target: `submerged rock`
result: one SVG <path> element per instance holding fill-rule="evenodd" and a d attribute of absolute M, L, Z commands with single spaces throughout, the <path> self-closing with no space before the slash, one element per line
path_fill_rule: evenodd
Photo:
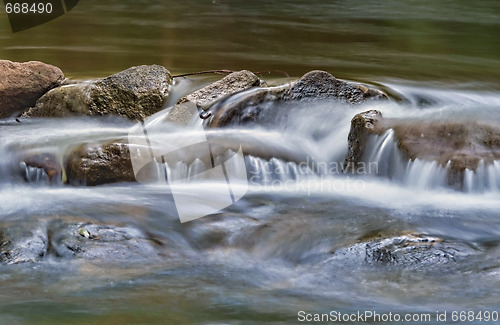
<path fill-rule="evenodd" d="M 66 161 L 66 173 L 68 183 L 72 185 L 85 185 L 92 186 L 110 183 L 123 182 L 135 182 L 135 178 L 130 156 L 128 145 L 123 143 L 114 142 L 106 144 L 88 144 L 82 145 L 72 151 Z"/>
<path fill-rule="evenodd" d="M 90 219 L 70 217 L 71 218 L 57 219 L 53 220 L 49 225 L 50 245 L 50 253 L 60 258 L 76 258 L 90 260 L 95 260 L 102 263 L 120 263 L 129 264 L 159 261 L 163 257 L 168 255 L 165 249 L 168 245 L 164 241 L 147 234 L 135 227 L 130 225 L 122 225 L 104 224 Z"/>
<path fill-rule="evenodd" d="M 131 68 L 97 81 L 67 85 L 53 89 L 37 101 L 35 106 L 25 113 L 23 117 L 65 117 L 79 115 L 101 116 L 111 114 L 123 116 L 133 120 L 143 120 L 147 117 L 161 110 L 166 99 L 172 82 L 172 78 L 168 70 L 158 65 L 142 65 Z"/>
<path fill-rule="evenodd" d="M 398 236 L 371 240 L 336 250 L 331 258 L 326 261 L 328 263 L 341 263 L 345 262 L 348 264 L 355 262 L 373 265 L 399 267 L 407 269 L 424 269 L 428 271 L 438 268 L 450 263 L 454 264 L 473 256 L 481 254 L 481 251 L 463 242 L 453 241 L 438 237 L 417 233 L 409 233 Z"/>
<path fill-rule="evenodd" d="M 21 63 L 4 60 L 0 60 L 0 118 L 4 118 L 9 117 L 33 106 L 40 97 L 51 89 L 60 85 L 64 79 L 64 73 L 58 68 L 51 65 L 36 61 Z"/>
<path fill-rule="evenodd" d="M 110 222 L 103 223 L 87 217 L 66 216 L 48 217 L 37 216 L 21 220 L 5 221 L 0 222 L 0 264 L 36 263 L 48 256 L 52 256 L 63 259 L 75 259 L 92 260 L 96 263 L 115 265 L 133 265 L 140 263 L 162 262 L 165 257 L 173 257 L 180 254 L 174 250 L 176 244 L 165 238 L 158 237 L 144 231 L 133 225 L 117 224 Z"/>
<path fill-rule="evenodd" d="M 48 240 L 46 228 L 46 222 L 34 219 L 33 220 L 13 221 L 2 221 L 0 224 L 0 263 L 13 264 L 28 262 L 36 262 L 46 255 L 48 244 Z"/>
<path fill-rule="evenodd" d="M 303 76 L 298 80 L 290 84 L 273 87 L 263 87 L 239 94 L 219 103 L 213 107 L 214 116 L 207 125 L 211 127 L 221 127 L 232 124 L 261 123 L 261 117 L 269 112 L 275 103 L 297 103 L 309 101 L 326 100 L 335 100 L 352 104 L 357 104 L 372 99 L 388 99 L 387 95 L 381 91 L 358 84 L 347 82 L 337 79 L 330 74 L 324 71 L 311 71 Z"/>

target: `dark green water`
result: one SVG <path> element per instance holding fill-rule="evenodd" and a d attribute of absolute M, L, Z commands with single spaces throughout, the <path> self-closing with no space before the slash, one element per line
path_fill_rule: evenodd
<path fill-rule="evenodd" d="M 103 261 L 47 257 L 40 262 L 0 266 L 0 324 L 221 324 L 298 323 L 297 314 L 301 309 L 310 313 L 377 311 L 381 313 L 427 313 L 433 316 L 429 324 L 438 324 L 435 313 L 448 311 L 448 324 L 454 311 L 500 311 L 500 192 L 470 194 L 414 188 L 377 179 L 364 179 L 366 188 L 359 192 L 328 191 L 296 192 L 253 188 L 242 201 L 220 214 L 181 225 L 175 215 L 165 209 L 166 191 L 130 183 L 92 188 L 38 186 L 0 180 L 0 217 L 2 221 L 28 222 L 75 215 L 103 222 L 121 222 L 155 234 L 171 244 L 172 257 L 148 265 L 129 263 L 125 266 L 107 264 Z M 4 13 L 0 14 L 0 58 L 17 61 L 38 60 L 59 66 L 69 78 L 93 78 L 106 76 L 134 65 L 162 64 L 175 74 L 212 69 L 280 70 L 296 78 L 312 69 L 323 69 L 341 78 L 381 84 L 408 100 L 406 104 L 392 103 L 375 107 L 388 116 L 465 114 L 466 118 L 480 112 L 483 120 L 498 121 L 500 105 L 500 4 L 496 1 L 228 1 L 105 1 L 83 0 L 71 12 L 43 26 L 12 34 Z M 5 148 L 12 144 L 34 144 L 42 148 L 65 148 L 79 141 L 124 135 L 130 125 L 122 121 L 92 121 L 77 118 L 60 121 L 38 120 L 30 124 L 0 123 L 0 166 L 9 160 Z M 304 139 L 318 153 L 343 154 L 351 116 L 367 108 L 326 107 L 319 106 L 292 120 L 282 146 Z M 398 247 L 399 257 L 383 256 L 384 247 Z M 252 130 L 260 143 L 266 143 L 269 135 Z M 381 249 L 370 251 L 366 244 L 375 245 L 378 238 Z M 420 104 L 424 98 L 429 103 L 425 112 Z M 492 324 L 496 322 L 469 321 L 464 323 Z M 354 320 L 343 324 L 362 324 Z"/>
<path fill-rule="evenodd" d="M 500 44 L 497 39 L 500 29 L 500 6 L 496 0 L 472 1 L 461 0 L 427 1 L 315 1 L 230 1 L 226 0 L 182 1 L 114 1 L 84 0 L 68 14 L 42 26 L 15 34 L 11 33 L 5 15 L 1 16 L 0 31 L 0 58 L 20 61 L 36 59 L 58 65 L 71 77 L 100 77 L 119 71 L 134 65 L 155 63 L 164 65 L 175 73 L 214 69 L 249 69 L 253 71 L 282 70 L 293 76 L 298 76 L 312 69 L 324 69 L 341 78 L 380 81 L 390 78 L 458 83 L 475 83 L 479 87 L 498 88 L 498 72 L 500 68 Z"/>

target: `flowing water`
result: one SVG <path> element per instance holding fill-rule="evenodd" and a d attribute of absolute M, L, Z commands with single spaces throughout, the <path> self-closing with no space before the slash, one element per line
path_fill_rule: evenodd
<path fill-rule="evenodd" d="M 61 161 L 77 144 L 126 138 L 134 123 L 116 118 L 35 119 L 19 123 L 10 119 L 0 121 L 0 217 L 3 222 L 20 225 L 50 223 L 53 218 L 89 218 L 98 222 L 129 225 L 167 244 L 168 255 L 149 263 L 134 259 L 124 264 L 49 255 L 34 263 L 0 265 L 0 324 L 106 323 L 169 324 L 196 323 L 208 324 L 297 323 L 299 310 L 311 313 L 374 311 L 379 313 L 430 314 L 432 319 L 420 323 L 438 323 L 436 313 L 446 312 L 450 324 L 453 311 L 500 312 L 500 162 L 482 162 L 476 171 L 466 170 L 463 191 L 446 186 L 447 166 L 421 160 L 410 161 L 398 150 L 393 130 L 370 139 L 365 161 L 376 163 L 362 175 L 342 174 L 350 121 L 356 113 L 377 108 L 388 118 L 403 118 L 421 123 L 439 120 L 492 123 L 500 121 L 499 67 L 500 63 L 498 36 L 500 9 L 495 1 L 470 2 L 462 1 L 370 1 L 366 3 L 303 1 L 189 1 L 172 3 L 161 1 L 87 1 L 80 3 L 71 13 L 30 31 L 12 34 L 2 19 L 0 57 L 15 60 L 36 59 L 56 64 L 71 78 L 92 78 L 107 75 L 136 64 L 160 63 L 178 73 L 217 68 L 264 70 L 283 70 L 296 77 L 311 69 L 322 68 L 342 78 L 366 82 L 389 92 L 395 98 L 388 102 L 349 106 L 339 103 L 317 103 L 273 108 L 278 112 L 262 125 L 205 131 L 212 140 L 243 144 L 249 184 L 247 195 L 218 214 L 180 224 L 168 185 L 123 183 L 91 187 L 51 184 L 42 170 L 19 164 L 18 152 L 50 153 Z M 184 94 L 214 79 L 212 77 L 178 79 L 164 110 L 151 119 L 168 116 L 168 107 Z M 183 189 L 188 196 L 194 189 L 207 193 L 189 208 L 195 209 L 217 201 L 221 183 L 201 181 Z M 188 176 L 205 167 L 201 161 L 182 162 L 165 167 L 169 178 Z M 194 125 L 161 133 L 167 139 L 194 136 Z M 268 82 L 287 82 L 279 74 Z"/>

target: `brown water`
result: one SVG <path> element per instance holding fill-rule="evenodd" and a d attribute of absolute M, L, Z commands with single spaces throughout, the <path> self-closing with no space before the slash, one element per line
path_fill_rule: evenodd
<path fill-rule="evenodd" d="M 424 324 L 438 324 L 435 313 L 448 311 L 448 324 L 454 311 L 500 311 L 500 191 L 461 193 L 448 189 L 412 186 L 412 182 L 391 182 L 382 178 L 363 178 L 364 189 L 356 192 L 311 188 L 300 191 L 279 190 L 252 186 L 245 198 L 219 215 L 180 225 L 165 189 L 133 184 L 121 184 L 89 188 L 30 184 L 5 178 L 3 167 L 12 162 L 7 149 L 11 144 L 26 144 L 59 152 L 88 139 L 124 136 L 132 124 L 122 120 L 74 118 L 54 121 L 43 119 L 21 124 L 0 120 L 0 216 L 1 221 L 30 222 L 58 216 L 76 215 L 104 222 L 119 222 L 152 232 L 170 244 L 173 257 L 148 265 L 132 262 L 123 266 L 85 260 L 48 256 L 39 262 L 0 266 L 0 324 L 221 324 L 298 323 L 298 310 L 314 313 L 373 311 L 381 313 L 429 313 L 434 317 Z M 410 116 L 433 119 L 448 114 L 500 122 L 500 4 L 496 1 L 298 1 L 83 1 L 71 12 L 43 26 L 12 34 L 4 13 L 0 17 L 0 58 L 18 61 L 39 60 L 58 65 L 70 78 L 96 78 L 139 64 L 162 64 L 176 74 L 211 69 L 281 70 L 296 78 L 311 69 L 324 69 L 341 78 L 372 82 L 405 99 L 401 102 L 359 108 L 319 104 L 287 121 L 282 135 L 275 127 L 234 131 L 253 135 L 248 141 L 267 145 L 266 151 L 284 149 L 342 162 L 350 120 L 356 112 L 377 107 L 388 117 Z M 197 84 L 208 80 L 195 78 L 178 83 L 174 91 Z M 348 186 L 353 180 L 336 177 L 327 180 Z M 398 256 L 384 256 L 385 249 L 397 248 Z M 208 192 L 213 184 L 199 184 Z M 344 324 L 361 324 L 355 320 Z"/>

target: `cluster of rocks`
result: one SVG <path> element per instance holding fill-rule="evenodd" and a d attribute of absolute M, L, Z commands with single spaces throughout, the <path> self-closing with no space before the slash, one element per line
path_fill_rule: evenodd
<path fill-rule="evenodd" d="M 8 77 L 0 79 L 0 118 L 19 116 L 25 118 L 44 117 L 93 116 L 116 115 L 140 122 L 163 108 L 173 82 L 173 77 L 167 69 L 157 65 L 133 67 L 103 79 L 72 83 L 66 80 L 60 69 L 40 62 L 15 63 L 8 61 L 0 61 L 0 74 Z M 384 100 L 389 98 L 382 91 L 359 84 L 342 81 L 323 71 L 311 71 L 295 81 L 282 85 L 269 87 L 250 71 L 244 70 L 232 73 L 217 81 L 182 97 L 170 111 L 166 121 L 182 125 L 189 123 L 193 115 L 205 110 L 209 118 L 204 125 L 210 128 L 219 128 L 233 125 L 269 123 L 268 116 L 277 103 L 293 103 L 317 100 L 333 100 L 356 105 L 371 100 Z M 500 158 L 500 131 L 493 126 L 476 123 L 462 123 L 449 121 L 420 123 L 403 119 L 385 119 L 379 111 L 372 110 L 356 115 L 352 120 L 350 133 L 348 137 L 348 151 L 345 161 L 346 171 L 353 169 L 362 161 L 368 140 L 373 135 L 379 135 L 390 129 L 394 130 L 400 151 L 409 159 L 413 160 L 417 158 L 449 166 L 448 184 L 458 189 L 462 188 L 465 169 L 475 170 L 481 160 L 488 163 Z M 25 157 L 21 159 L 27 165 L 45 170 L 52 183 L 66 174 L 68 183 L 75 185 L 98 185 L 107 183 L 134 181 L 127 139 L 117 139 L 106 143 L 89 143 L 73 148 L 61 164 L 47 156 Z"/>
<path fill-rule="evenodd" d="M 161 110 L 171 88 L 173 79 L 169 71 L 158 65 L 133 67 L 105 78 L 92 81 L 72 83 L 64 79 L 62 72 L 57 68 L 40 62 L 16 63 L 1 60 L 0 74 L 9 72 L 9 87 L 0 85 L 0 93 L 9 95 L 8 105 L 0 106 L 0 117 L 18 116 L 22 118 L 52 118 L 84 115 L 89 116 L 115 115 L 142 122 L 149 116 Z M 275 87 L 268 87 L 252 72 L 244 70 L 232 73 L 217 81 L 182 97 L 170 111 L 166 121 L 182 125 L 186 125 L 199 110 L 209 110 L 213 115 L 207 122 L 207 127 L 216 128 L 237 124 L 262 123 L 264 117 L 275 103 L 292 103 L 316 100 L 335 100 L 354 104 L 369 100 L 388 99 L 387 95 L 380 91 L 363 85 L 342 81 L 323 71 L 311 71 L 295 82 Z M 66 175 L 66 182 L 75 185 L 98 185 L 108 183 L 134 181 L 129 149 L 126 139 L 117 139 L 107 143 L 94 143 L 77 146 L 67 156 L 62 165 L 46 156 L 24 156 L 20 159 L 28 166 L 39 168 L 45 171 L 49 177 L 50 182 L 57 183 L 62 176 Z M 40 76 L 33 84 L 27 76 L 31 74 Z M 16 100 L 16 98 L 29 98 L 29 101 Z M 10 90 L 16 88 L 15 93 Z"/>
<path fill-rule="evenodd" d="M 95 116 L 114 115 L 140 122 L 163 109 L 173 83 L 173 77 L 167 69 L 158 65 L 134 67 L 102 79 L 83 82 L 69 82 L 59 68 L 39 62 L 18 63 L 0 60 L 0 118 L 57 118 L 75 116 Z M 253 72 L 242 70 L 228 75 L 179 99 L 167 116 L 167 122 L 185 125 L 189 123 L 193 115 L 205 111 L 210 118 L 206 122 L 206 127 L 215 128 L 246 124 L 263 124 L 276 103 L 291 103 L 326 100 L 357 104 L 372 100 L 387 100 L 388 96 L 382 91 L 359 84 L 342 81 L 323 71 L 311 71 L 295 81 L 274 87 L 267 86 Z M 0 226 L 0 262 L 7 263 L 34 262 L 47 255 L 119 261 L 154 260 L 168 253 L 166 243 L 132 226 L 105 224 L 86 218 L 59 217 L 55 218 L 40 218 L 21 222 L 3 222 Z M 409 159 L 423 159 L 451 165 L 449 180 L 450 185 L 460 188 L 465 169 L 476 169 L 480 160 L 490 162 L 500 158 L 500 131 L 491 125 L 442 122 L 423 124 L 410 123 L 403 119 L 385 119 L 379 111 L 371 110 L 357 115 L 352 119 L 345 165 L 347 169 L 353 168 L 362 161 L 370 136 L 382 134 L 389 129 L 394 129 L 400 151 Z M 19 160 L 27 166 L 43 170 L 51 183 L 93 186 L 110 183 L 135 181 L 130 155 L 130 149 L 126 139 L 116 139 L 106 143 L 86 143 L 75 146 L 61 159 L 52 154 L 41 152 L 19 155 Z M 407 237 L 375 241 L 352 247 L 358 255 L 371 262 L 396 264 L 402 261 L 408 264 L 411 249 L 418 247 L 420 256 L 432 261 L 450 261 L 454 258 L 449 247 L 439 241 L 423 245 L 418 237 Z"/>

